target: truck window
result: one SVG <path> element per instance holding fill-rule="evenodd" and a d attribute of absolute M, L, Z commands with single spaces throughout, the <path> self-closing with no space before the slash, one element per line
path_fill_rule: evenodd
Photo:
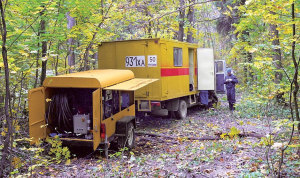
<path fill-rule="evenodd" d="M 174 47 L 173 52 L 174 66 L 179 67 L 183 66 L 182 65 L 182 48 L 180 48 Z"/>
<path fill-rule="evenodd" d="M 219 72 L 224 72 L 223 66 L 223 62 L 221 61 L 217 61 L 216 64 L 217 64 L 216 66 L 216 70 L 217 74 Z"/>

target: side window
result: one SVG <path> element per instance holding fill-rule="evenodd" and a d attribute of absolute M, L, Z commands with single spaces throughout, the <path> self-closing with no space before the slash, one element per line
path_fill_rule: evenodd
<path fill-rule="evenodd" d="M 216 64 L 217 64 L 216 67 L 216 71 L 217 73 L 222 72 L 224 72 L 223 66 L 223 62 L 221 61 L 217 61 Z"/>
<path fill-rule="evenodd" d="M 182 48 L 178 48 L 174 47 L 173 52 L 174 66 L 178 67 L 182 66 Z"/>

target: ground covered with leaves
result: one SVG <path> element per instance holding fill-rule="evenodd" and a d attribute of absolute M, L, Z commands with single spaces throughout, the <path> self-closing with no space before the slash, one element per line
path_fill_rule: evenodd
<path fill-rule="evenodd" d="M 41 167 L 32 171 L 31 174 L 38 176 L 71 177 L 83 177 L 87 176 L 104 177 L 168 177 L 257 177 L 272 176 L 272 170 L 276 172 L 276 166 L 278 169 L 278 162 L 275 161 L 280 149 L 284 143 L 276 143 L 268 144 L 264 138 L 268 138 L 269 133 L 277 134 L 284 131 L 277 128 L 267 119 L 260 116 L 252 117 L 241 117 L 241 111 L 237 110 L 232 113 L 228 110 L 226 101 L 224 96 L 220 96 L 222 104 L 214 109 L 206 110 L 195 107 L 189 109 L 188 116 L 185 120 L 178 120 L 161 116 L 150 116 L 141 120 L 137 129 L 136 144 L 134 150 L 111 150 L 109 159 L 102 158 L 98 151 L 91 154 L 85 154 L 75 157 L 68 163 L 52 164 L 46 167 Z M 300 175 L 299 168 L 299 158 L 295 151 L 289 151 L 286 156 L 282 175 L 288 177 L 296 177 Z M 266 154 L 274 154 L 273 160 L 267 160 Z M 201 138 L 210 138 L 213 140 L 201 140 Z M 81 153 L 86 150 L 80 150 Z"/>

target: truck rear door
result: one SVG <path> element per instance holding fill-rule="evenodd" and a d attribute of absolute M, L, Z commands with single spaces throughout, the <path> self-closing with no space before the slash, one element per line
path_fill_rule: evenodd
<path fill-rule="evenodd" d="M 214 90 L 215 88 L 215 84 L 214 65 L 214 56 L 213 49 L 209 48 L 198 48 L 197 51 L 197 55 L 198 83 L 198 90 Z"/>

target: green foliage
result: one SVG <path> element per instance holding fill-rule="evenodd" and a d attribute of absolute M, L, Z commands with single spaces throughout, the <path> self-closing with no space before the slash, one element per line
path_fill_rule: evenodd
<path fill-rule="evenodd" d="M 53 155 L 54 156 L 53 159 L 56 163 L 62 163 L 60 162 L 65 161 L 69 162 L 70 154 L 70 152 L 68 148 L 62 146 L 62 142 L 59 138 L 58 136 L 54 136 L 56 137 L 46 139 L 46 142 L 49 143 L 50 147 L 49 151 L 49 155 Z"/>
<path fill-rule="evenodd" d="M 261 172 L 255 171 L 257 172 L 244 172 L 239 175 L 239 177 L 244 178 L 251 178 L 264 177 L 264 176 Z"/>
<path fill-rule="evenodd" d="M 77 64 L 71 68 L 75 70 L 82 70 L 86 51 L 90 69 L 97 68 L 97 59 L 93 58 L 97 51 L 97 45 L 104 41 L 135 39 L 148 37 L 174 39 L 178 32 L 179 17 L 177 9 L 181 7 L 179 1 L 165 0 L 135 0 L 131 1 L 119 0 L 92 0 L 88 1 L 76 0 L 29 0 L 9 0 L 5 10 L 5 14 L 7 21 L 8 36 L 7 41 L 9 70 L 10 68 L 11 108 L 14 130 L 13 138 L 23 138 L 27 136 L 28 124 L 27 94 L 29 89 L 39 86 L 40 67 L 43 61 L 47 60 L 47 75 L 55 75 L 69 72 L 68 58 L 70 46 L 74 49 Z M 212 3 L 208 3 L 194 6 L 195 14 L 195 24 L 188 23 L 188 19 L 184 19 L 184 32 L 193 31 L 193 36 L 201 47 L 214 47 L 216 59 L 226 59 L 229 66 L 234 68 L 240 81 L 239 90 L 247 93 L 236 106 L 237 111 L 232 115 L 241 120 L 245 118 L 252 119 L 257 118 L 263 121 L 270 119 L 270 125 L 274 125 L 274 132 L 283 129 L 290 130 L 292 126 L 300 123 L 290 121 L 291 116 L 286 104 L 289 100 L 290 80 L 295 69 L 295 67 L 291 60 L 291 47 L 292 41 L 299 45 L 299 34 L 293 37 L 291 25 L 295 24 L 299 27 L 300 18 L 296 17 L 293 23 L 290 13 L 293 0 L 280 0 L 272 1 L 266 0 L 246 1 L 244 5 L 238 0 L 231 1 L 220 1 L 224 7 L 223 14 L 233 19 L 235 31 L 228 35 L 234 36 L 233 41 L 228 42 L 228 36 L 224 37 L 214 31 L 215 22 L 210 19 L 219 18 L 217 11 Z M 49 151 L 43 147 L 33 147 L 28 145 L 28 140 L 15 140 L 13 149 L 18 149 L 33 157 L 32 163 L 25 162 L 21 155 L 14 153 L 14 168 L 11 173 L 12 176 L 21 172 L 23 166 L 29 172 L 52 163 L 70 162 L 70 153 L 66 147 L 62 147 L 61 141 L 56 137 L 47 140 L 50 146 Z M 279 132 L 278 137 L 263 137 L 258 147 L 268 148 L 276 143 L 284 143 L 290 132 Z M 216 144 L 208 147 L 203 155 L 192 164 L 198 165 L 200 161 L 207 162 L 214 160 L 216 152 L 221 151 L 223 146 Z M 0 120 L 3 111 L 4 81 L 4 65 L 1 59 L 0 64 Z M 287 147 L 288 158 L 293 158 L 293 153 L 300 145 L 294 140 Z M 71 29 L 67 29 L 66 12 L 76 19 L 76 25 Z M 275 66 L 274 49 L 281 49 L 281 67 Z M 226 111 L 217 104 L 214 109 L 209 110 L 208 116 L 214 116 Z M 241 132 L 235 127 L 231 127 L 230 132 L 222 136 L 234 138 Z M 41 43 L 47 41 L 47 52 L 46 57 L 41 58 Z M 4 122 L 0 122 L 1 139 L 8 132 Z M 278 38 L 269 30 L 273 26 L 277 27 L 279 44 L 272 43 Z M 113 158 L 122 158 L 125 148 L 109 156 Z M 261 176 L 259 172 L 246 172 L 241 175 L 247 177 Z M 41 19 L 46 22 L 46 33 L 41 33 Z M 282 92 L 283 103 L 277 104 L 276 96 Z M 275 73 L 282 73 L 283 77 L 279 82 L 274 82 L 276 78 Z M 140 160 L 136 158 L 135 162 L 143 165 L 147 157 Z M 72 37 L 75 43 L 72 47 L 66 41 Z M 296 45 L 296 58 L 300 53 L 300 46 Z M 295 167 L 294 162 L 289 161 L 285 163 L 291 167 Z M 295 7 L 297 16 L 299 16 L 299 3 Z M 177 166 L 181 169 L 187 169 L 187 164 Z M 220 16 L 221 21 L 225 21 L 226 17 Z M 185 1 L 185 5 L 189 5 L 190 1 Z M 208 126 L 212 131 L 215 126 Z M 200 150 L 194 149 L 196 155 Z M 119 170 L 114 170 L 117 176 Z M 4 149 L 1 144 L 0 150 Z M 128 176 L 133 173 L 129 171 Z M 198 149 L 202 150 L 202 146 Z"/>
<path fill-rule="evenodd" d="M 240 130 L 235 127 L 231 127 L 230 130 L 230 132 L 228 133 L 224 133 L 219 136 L 224 139 L 225 138 L 227 137 L 225 136 L 230 136 L 228 137 L 232 139 L 233 138 L 238 138 L 236 137 L 240 134 Z"/>
<path fill-rule="evenodd" d="M 118 158 L 122 159 L 123 155 L 124 152 L 129 150 L 127 149 L 129 148 L 125 147 L 123 148 L 122 148 L 118 151 L 114 153 L 109 155 L 110 158 Z M 134 152 L 130 152 L 131 156 L 133 153 Z"/>
<path fill-rule="evenodd" d="M 266 97 L 260 93 L 254 93 L 248 92 L 251 94 L 247 94 L 245 93 L 243 97 L 242 95 L 241 101 L 236 104 L 236 110 L 237 110 L 234 114 L 236 117 L 241 118 L 260 118 L 271 117 L 282 118 L 282 119 L 286 118 L 290 118 L 290 112 L 288 107 L 280 104 L 281 103 L 278 104 L 276 99 L 272 97 Z"/>

